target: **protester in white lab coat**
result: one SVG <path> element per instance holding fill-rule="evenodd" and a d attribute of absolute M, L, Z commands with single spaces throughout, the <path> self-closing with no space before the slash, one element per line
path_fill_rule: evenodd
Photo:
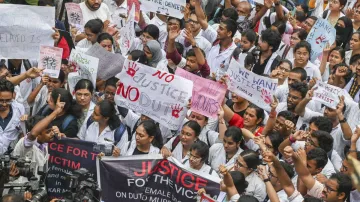
<path fill-rule="evenodd" d="M 92 82 L 88 79 L 82 79 L 77 82 L 77 83 L 74 88 L 74 90 L 73 94 L 75 97 L 76 101 L 82 108 L 83 113 L 80 119 L 78 119 L 78 123 L 79 129 L 83 125 L 85 120 L 89 117 L 90 117 L 94 110 L 95 105 L 96 104 L 92 102 L 92 98 L 94 91 L 94 87 Z"/>
<path fill-rule="evenodd" d="M 161 154 L 165 157 L 172 156 L 178 160 L 182 162 L 184 162 L 187 158 L 188 160 L 188 155 L 190 151 L 191 146 L 197 141 L 199 141 L 199 137 L 201 130 L 201 128 L 199 124 L 195 121 L 190 121 L 186 122 L 183 126 L 179 135 L 172 138 L 163 146 L 161 150 Z"/>
<path fill-rule="evenodd" d="M 121 151 L 120 155 L 123 156 L 127 156 L 145 154 L 158 154 L 163 144 L 162 142 L 163 142 L 160 130 L 157 124 L 152 120 L 144 120 L 146 121 L 142 121 L 136 129 L 136 135 L 135 140 L 130 141 L 130 140 L 124 145 L 126 146 L 121 147 Z"/>

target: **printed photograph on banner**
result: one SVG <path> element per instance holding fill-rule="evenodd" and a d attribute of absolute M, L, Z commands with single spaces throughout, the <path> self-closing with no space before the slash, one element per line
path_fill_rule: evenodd
<path fill-rule="evenodd" d="M 120 72 L 121 72 L 125 59 L 121 54 L 118 54 L 112 53 L 106 50 L 97 43 L 95 43 L 88 51 L 87 49 L 86 55 L 91 56 L 98 59 L 98 65 L 97 78 L 99 79 L 106 80 L 114 76 Z"/>
<path fill-rule="evenodd" d="M 192 93 L 191 102 L 191 111 L 193 111 L 208 117 L 217 118 L 217 113 L 227 90 L 226 86 L 214 81 L 207 79 L 201 77 L 180 68 L 177 68 L 175 74 L 187 79 L 193 81 L 194 85 Z"/>
<path fill-rule="evenodd" d="M 135 36 L 135 29 L 134 25 L 135 19 L 135 5 L 133 5 L 128 16 L 128 18 L 124 27 L 121 29 L 120 34 L 120 49 L 123 56 L 129 55 L 128 54 L 129 50 L 133 43 Z"/>
<path fill-rule="evenodd" d="M 161 71 L 151 67 L 132 61 L 126 59 L 124 63 L 123 69 L 117 77 L 121 79 L 115 95 L 115 101 L 117 105 L 130 109 L 136 112 L 147 116 L 151 118 L 155 121 L 172 130 L 176 130 L 180 128 L 186 115 L 188 101 L 192 95 L 193 83 L 192 81 L 170 73 Z"/>
<path fill-rule="evenodd" d="M 117 201 L 136 202 L 143 201 L 174 201 L 197 202 L 198 196 L 197 191 L 203 187 L 210 198 L 216 199 L 220 192 L 220 179 L 194 169 L 186 169 L 183 164 L 172 157 L 165 159 L 159 154 L 152 154 L 148 155 L 138 155 L 123 157 L 116 159 L 105 157 L 98 161 L 97 165 L 98 177 L 102 192 L 102 201 Z"/>
<path fill-rule="evenodd" d="M 307 37 L 306 40 L 311 45 L 311 49 L 310 60 L 313 62 L 321 55 L 327 43 L 331 45 L 335 42 L 336 36 L 336 31 L 333 25 L 330 24 L 327 20 L 320 18 L 318 18 Z"/>
<path fill-rule="evenodd" d="M 0 28 L 1 32 L 0 37 L 0 58 L 15 59 L 39 59 L 40 45 L 49 46 L 54 46 L 54 41 L 51 36 L 54 32 L 52 28 L 55 24 L 55 7 L 39 6 L 31 6 L 15 4 L 0 4 L 0 14 L 1 12 Z"/>
<path fill-rule="evenodd" d="M 339 97 L 340 96 L 344 95 L 344 90 L 335 86 L 328 84 L 325 83 L 318 80 L 317 79 L 316 84 L 313 88 L 315 89 L 314 91 L 312 100 L 317 101 L 318 101 L 328 107 L 335 109 L 339 102 L 340 102 Z"/>
<path fill-rule="evenodd" d="M 98 71 L 99 59 L 95 57 L 90 56 L 82 52 L 75 49 L 73 49 L 70 55 L 69 62 L 69 64 L 74 71 L 75 71 L 79 74 L 81 78 L 87 79 L 91 81 L 96 87 L 96 80 Z"/>
<path fill-rule="evenodd" d="M 236 60 L 232 59 L 230 63 L 229 68 L 227 72 L 228 79 L 227 83 L 229 91 L 233 92 L 263 109 L 267 111 L 271 110 L 270 104 L 271 104 L 276 88 L 277 88 L 278 80 L 269 78 L 268 77 L 260 76 L 250 71 L 245 68 L 240 66 L 240 65 Z"/>
<path fill-rule="evenodd" d="M 39 62 L 38 64 L 39 68 L 44 68 L 44 69 L 43 73 L 48 76 L 54 78 L 58 78 L 61 67 L 62 58 L 63 50 L 62 48 L 47 46 L 40 46 L 40 51 Z"/>
<path fill-rule="evenodd" d="M 140 9 L 145 12 L 152 12 L 163 15 L 175 17 L 179 19 L 183 19 L 183 14 L 182 12 L 184 9 L 186 5 L 186 0 L 175 0 L 177 1 L 169 0 L 156 1 L 150 0 L 141 0 Z"/>
<path fill-rule="evenodd" d="M 75 27 L 80 30 L 78 31 L 83 31 L 83 24 L 84 26 L 82 11 L 79 4 L 75 3 L 72 3 L 68 2 L 70 3 L 65 3 L 66 13 L 67 13 L 68 21 L 71 26 Z"/>

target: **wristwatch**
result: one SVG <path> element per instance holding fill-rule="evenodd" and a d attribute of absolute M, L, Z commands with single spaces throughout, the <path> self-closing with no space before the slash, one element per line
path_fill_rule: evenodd
<path fill-rule="evenodd" d="M 197 43 L 194 45 L 192 45 L 192 48 L 198 48 Z"/>
<path fill-rule="evenodd" d="M 347 119 L 345 118 L 341 120 L 339 120 L 339 123 L 343 123 L 347 122 Z"/>
<path fill-rule="evenodd" d="M 270 181 L 270 179 L 268 178 L 263 180 L 264 182 L 265 183 Z"/>

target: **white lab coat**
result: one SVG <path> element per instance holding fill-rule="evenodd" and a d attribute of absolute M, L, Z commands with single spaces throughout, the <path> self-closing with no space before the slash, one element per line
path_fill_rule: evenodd
<path fill-rule="evenodd" d="M 218 171 L 220 165 L 225 165 L 226 168 L 231 169 L 232 169 L 235 163 L 237 158 L 243 150 L 240 147 L 238 150 L 236 154 L 227 162 L 226 161 L 226 153 L 224 148 L 223 143 L 217 143 L 210 147 L 209 154 L 209 161 L 210 165 L 214 170 Z"/>
<path fill-rule="evenodd" d="M 121 150 L 120 155 L 123 156 L 129 156 L 133 155 L 133 153 L 136 147 L 136 141 L 128 141 L 122 148 L 121 146 Z M 160 153 L 160 149 L 156 147 L 151 144 L 150 147 L 149 153 L 147 154 L 158 154 Z"/>

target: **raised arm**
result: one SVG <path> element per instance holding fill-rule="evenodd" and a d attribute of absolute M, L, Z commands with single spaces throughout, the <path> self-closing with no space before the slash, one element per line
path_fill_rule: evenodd
<path fill-rule="evenodd" d="M 281 4 L 280 0 L 273 0 L 273 2 L 275 5 L 276 16 L 278 20 L 284 20 L 284 15 L 283 8 Z"/>
<path fill-rule="evenodd" d="M 297 105 L 295 109 L 295 113 L 302 117 L 304 116 L 305 112 L 306 105 L 312 100 L 313 94 L 315 89 L 313 87 L 312 89 L 308 91 L 304 99 Z"/>
<path fill-rule="evenodd" d="M 41 80 L 40 84 L 38 84 L 30 94 L 27 99 L 27 102 L 30 104 L 32 104 L 35 100 L 36 97 L 42 88 L 42 87 L 46 85 L 49 79 L 49 76 L 45 75 L 44 75 Z"/>
<path fill-rule="evenodd" d="M 343 135 L 346 140 L 350 140 L 352 136 L 352 131 L 348 123 L 347 122 L 343 113 L 345 105 L 345 101 L 344 103 L 345 97 L 343 96 L 341 96 L 339 97 L 340 101 L 337 106 L 336 112 L 337 112 L 338 119 L 340 123 L 341 128 L 343 133 Z"/>
<path fill-rule="evenodd" d="M 276 97 L 274 95 L 273 98 L 271 105 L 270 103 L 271 110 L 270 114 L 266 124 L 261 134 L 266 136 L 270 131 L 272 131 L 275 125 L 276 121 L 276 109 L 279 103 Z"/>
<path fill-rule="evenodd" d="M 221 142 L 223 140 L 225 133 L 227 129 L 227 127 L 225 123 L 224 116 L 224 111 L 222 106 L 220 104 L 218 112 L 218 118 L 219 130 L 219 134 L 218 138 Z"/>
<path fill-rule="evenodd" d="M 260 166 L 258 166 L 259 176 L 264 182 L 266 186 L 266 192 L 269 198 L 269 201 L 274 202 L 280 202 L 278 195 L 270 181 L 266 170 L 266 166 L 262 165 Z"/>
<path fill-rule="evenodd" d="M 238 194 L 238 192 L 235 186 L 232 178 L 229 172 L 225 166 L 224 165 L 220 165 L 219 167 L 219 171 L 223 176 L 223 181 L 226 187 L 226 191 L 228 199 L 229 199 L 233 196 L 237 194 Z"/>
<path fill-rule="evenodd" d="M 208 23 L 206 19 L 206 17 L 200 3 L 201 0 L 195 0 L 195 12 L 198 19 L 198 21 L 200 24 L 203 30 L 206 30 L 208 27 Z"/>
<path fill-rule="evenodd" d="M 260 11 L 256 13 L 255 17 L 253 18 L 252 25 L 253 26 L 266 14 L 267 10 L 271 8 L 273 3 L 273 1 L 271 0 L 264 0 L 264 5 L 260 10 Z"/>
<path fill-rule="evenodd" d="M 18 85 L 23 81 L 29 78 L 33 79 L 40 76 L 40 73 L 44 70 L 38 68 L 32 67 L 24 73 L 20 74 L 20 75 L 8 78 L 6 79 L 8 80 L 15 85 Z"/>

